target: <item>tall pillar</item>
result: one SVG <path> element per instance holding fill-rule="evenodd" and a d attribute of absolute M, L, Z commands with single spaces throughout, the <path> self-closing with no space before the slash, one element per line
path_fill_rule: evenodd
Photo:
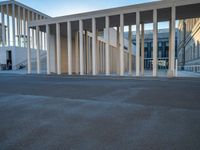
<path fill-rule="evenodd" d="M 8 40 L 7 43 L 8 41 L 8 46 L 10 46 L 10 26 L 9 13 L 9 5 L 7 3 L 6 7 L 7 17 L 7 26 L 8 36 Z"/>
<path fill-rule="evenodd" d="M 122 14 L 120 14 L 120 76 L 123 76 L 124 74 L 124 15 Z"/>
<path fill-rule="evenodd" d="M 30 42 L 30 29 L 28 26 L 27 33 L 28 31 L 27 36 L 27 45 L 28 53 L 27 51 L 28 59 L 28 63 L 27 61 L 28 65 L 28 74 L 32 73 L 31 72 L 31 55 Z"/>
<path fill-rule="evenodd" d="M 32 48 L 35 49 L 35 32 L 33 28 L 32 31 Z M 35 20 L 34 16 L 34 12 L 32 12 L 32 21 L 34 21 Z"/>
<path fill-rule="evenodd" d="M 96 19 L 94 18 L 92 18 L 92 35 L 93 33 L 92 40 L 92 74 L 95 75 L 96 75 L 96 44 L 97 40 L 96 37 L 97 39 L 96 34 Z"/>
<path fill-rule="evenodd" d="M 27 22 L 26 27 L 28 33 L 28 25 L 30 21 L 30 12 L 31 11 L 27 10 L 28 16 L 27 18 Z"/>
<path fill-rule="evenodd" d="M 170 46 L 169 44 L 170 48 L 170 56 L 169 54 L 170 59 L 170 63 L 169 63 L 170 65 L 168 73 L 168 77 L 173 77 L 175 74 L 174 70 L 175 72 L 175 34 L 176 30 L 175 32 L 176 20 L 176 9 L 174 5 L 171 9 L 171 22 L 170 37 Z"/>
<path fill-rule="evenodd" d="M 47 74 L 50 74 L 50 48 L 49 43 L 50 45 L 49 41 L 50 29 L 49 31 L 49 26 L 47 23 L 46 28 L 46 39 L 47 53 Z"/>
<path fill-rule="evenodd" d="M 88 74 L 88 63 L 89 65 L 88 60 L 88 55 L 89 47 L 88 49 L 89 43 L 88 45 L 89 41 L 88 43 L 89 39 L 88 38 L 88 34 L 87 30 L 83 31 L 85 32 L 84 41 L 84 53 L 83 51 L 84 59 L 85 64 L 84 62 L 85 73 Z"/>
<path fill-rule="evenodd" d="M 26 11 L 24 7 L 23 10 L 23 25 L 24 23 L 23 27 L 24 27 L 23 31 L 24 37 L 24 47 L 26 47 Z"/>
<path fill-rule="evenodd" d="M 28 73 L 30 74 L 32 69 L 31 58 L 32 54 L 31 51 L 30 38 L 30 29 L 27 24 L 27 41 L 28 55 Z M 28 23 L 30 20 L 30 11 L 28 11 Z"/>
<path fill-rule="evenodd" d="M 72 38 L 71 27 L 71 23 L 69 20 L 67 23 L 67 32 L 68 46 L 68 75 L 72 75 Z"/>
<path fill-rule="evenodd" d="M 46 40 L 46 33 L 45 32 L 43 33 L 44 39 L 44 50 L 48 49 L 47 48 L 47 46 L 46 43 L 47 45 L 45 38 Z"/>
<path fill-rule="evenodd" d="M 20 21 L 21 17 L 20 12 L 20 6 L 18 6 L 18 14 L 17 23 L 17 27 L 18 41 L 18 46 L 21 47 L 21 39 L 20 26 Z"/>
<path fill-rule="evenodd" d="M 99 59 L 99 42 L 97 38 L 98 38 L 97 34 L 98 36 L 98 30 L 96 29 L 97 30 L 96 33 L 96 43 L 97 41 L 96 46 L 96 74 L 100 73 L 99 72 L 99 62 L 100 64 Z"/>
<path fill-rule="evenodd" d="M 39 35 L 40 39 L 39 37 L 40 43 L 40 49 L 42 52 L 43 48 L 43 35 L 41 30 L 39 33 L 40 37 Z"/>
<path fill-rule="evenodd" d="M 75 64 L 76 68 L 75 66 L 76 70 L 76 74 L 80 73 L 79 72 L 79 51 L 78 53 L 79 49 L 78 38 L 78 32 L 75 32 Z"/>
<path fill-rule="evenodd" d="M 61 73 L 61 53 L 60 38 L 60 24 L 58 23 L 56 23 L 56 39 L 57 53 L 57 74 L 60 75 Z"/>
<path fill-rule="evenodd" d="M 4 18 L 4 14 L 3 5 L 1 5 L 1 12 L 2 26 L 2 46 L 4 49 L 5 45 L 5 23 L 4 20 L 5 22 Z"/>
<path fill-rule="evenodd" d="M 12 7 L 12 24 L 13 38 L 13 47 L 17 46 L 16 45 L 15 32 L 15 5 L 13 0 Z"/>
<path fill-rule="evenodd" d="M 129 45 L 128 43 L 129 47 L 128 46 L 129 53 L 129 75 L 132 75 L 132 25 L 129 25 L 129 38 L 128 36 L 129 40 Z"/>
<path fill-rule="evenodd" d="M 157 48 L 158 50 L 157 46 L 158 48 L 157 44 L 157 40 L 158 28 L 157 15 L 157 11 L 155 8 L 153 11 L 153 76 L 156 77 L 157 75 L 157 50 L 158 52 Z"/>
<path fill-rule="evenodd" d="M 140 76 L 140 12 L 136 12 L 136 76 Z"/>
<path fill-rule="evenodd" d="M 144 76 L 144 23 L 142 23 L 141 28 L 141 75 Z"/>
<path fill-rule="evenodd" d="M 168 55 L 168 76 L 169 76 L 171 68 L 171 20 L 169 20 L 169 42 Z"/>
<path fill-rule="evenodd" d="M 109 23 L 110 25 L 109 20 L 109 16 L 106 16 L 105 22 L 106 24 L 106 54 L 105 52 L 106 56 L 105 54 L 106 59 L 105 64 L 106 62 L 106 75 L 110 75 L 110 54 L 109 56 L 110 52 L 110 36 Z"/>
<path fill-rule="evenodd" d="M 120 53 L 119 55 L 120 49 L 120 40 L 119 35 L 120 37 L 119 30 L 119 25 L 117 28 L 117 38 L 116 36 L 117 40 L 117 44 L 116 42 L 117 48 L 117 60 L 119 60 Z M 120 74 L 120 63 L 121 62 L 117 61 L 117 65 L 116 69 L 117 67 L 116 71 L 119 76 Z"/>
<path fill-rule="evenodd" d="M 83 64 L 84 66 L 83 57 L 83 21 L 81 20 L 79 20 L 79 39 L 80 45 L 79 43 L 80 49 L 80 75 L 83 75 L 84 73 L 84 69 Z"/>
<path fill-rule="evenodd" d="M 40 48 L 39 44 L 40 46 L 39 42 L 40 44 L 39 39 L 39 26 L 36 26 L 36 45 L 37 49 L 36 53 L 37 61 L 37 74 L 40 74 L 41 69 L 40 66 Z"/>

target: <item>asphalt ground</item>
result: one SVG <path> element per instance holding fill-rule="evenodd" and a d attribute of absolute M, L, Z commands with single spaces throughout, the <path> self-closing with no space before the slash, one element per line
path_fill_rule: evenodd
<path fill-rule="evenodd" d="M 70 77 L 65 75 L 59 76 L 1 74 L 0 77 L 0 150 L 98 150 L 200 150 L 200 78 L 141 78 L 119 77 L 104 77 L 74 76 Z"/>

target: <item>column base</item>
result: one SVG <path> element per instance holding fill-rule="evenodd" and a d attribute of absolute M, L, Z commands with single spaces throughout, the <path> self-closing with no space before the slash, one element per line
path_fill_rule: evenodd
<path fill-rule="evenodd" d="M 167 75 L 168 78 L 173 78 L 174 76 L 174 71 L 172 70 L 168 70 Z"/>

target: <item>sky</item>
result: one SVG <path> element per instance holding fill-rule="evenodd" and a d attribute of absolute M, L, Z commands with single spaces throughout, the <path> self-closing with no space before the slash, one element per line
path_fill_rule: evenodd
<path fill-rule="evenodd" d="M 97 10 L 110 8 L 124 6 L 134 4 L 149 2 L 155 1 L 157 0 L 17 0 L 20 2 L 31 7 L 44 13 L 51 16 L 51 17 L 62 16 L 66 15 L 79 13 Z"/>

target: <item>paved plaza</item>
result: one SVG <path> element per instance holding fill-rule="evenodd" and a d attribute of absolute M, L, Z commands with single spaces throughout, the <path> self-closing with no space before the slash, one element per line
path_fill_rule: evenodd
<path fill-rule="evenodd" d="M 144 78 L 116 77 L 85 77 L 75 76 L 71 77 L 63 75 L 58 76 L 7 74 L 0 74 L 0 150 L 58 150 L 62 149 L 69 150 L 196 150 L 200 149 L 200 78 L 152 78 L 148 77 Z"/>

